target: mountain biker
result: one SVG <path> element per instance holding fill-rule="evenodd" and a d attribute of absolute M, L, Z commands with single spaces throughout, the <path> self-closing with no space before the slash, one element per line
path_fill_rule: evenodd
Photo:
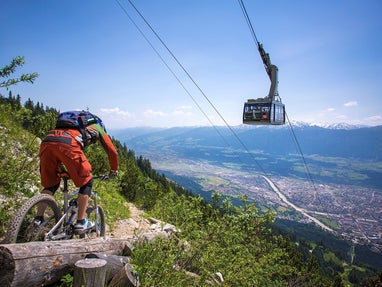
<path fill-rule="evenodd" d="M 92 173 L 91 175 L 92 168 L 84 153 L 84 149 L 91 144 L 95 143 L 99 140 L 107 154 L 110 166 L 110 177 L 116 176 L 118 168 L 118 154 L 116 149 L 107 133 L 102 120 L 95 115 L 85 111 L 87 117 L 86 122 L 86 126 L 82 129 L 71 127 L 64 127 L 57 122 L 55 129 L 50 131 L 42 141 L 39 152 L 40 162 L 40 169 L 41 183 L 44 188 L 43 193 L 54 195 L 60 184 L 60 178 L 57 174 L 63 164 L 74 183 L 79 188 L 78 201 L 78 212 L 77 221 L 74 226 L 76 230 L 84 230 L 93 227 L 94 223 L 90 221 L 86 218 L 86 210 L 93 183 Z M 34 221 L 35 225 L 40 225 L 44 220 L 43 215 L 47 205 L 40 204 Z"/>

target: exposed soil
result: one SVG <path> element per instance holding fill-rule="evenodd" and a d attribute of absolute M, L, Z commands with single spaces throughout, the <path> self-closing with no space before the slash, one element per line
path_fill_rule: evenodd
<path fill-rule="evenodd" d="M 113 224 L 110 231 L 108 232 L 108 236 L 116 238 L 124 238 L 138 236 L 151 230 L 152 230 L 152 222 L 142 216 L 143 211 L 138 209 L 133 203 L 126 203 L 126 207 L 128 207 L 130 211 L 130 218 L 120 220 Z"/>

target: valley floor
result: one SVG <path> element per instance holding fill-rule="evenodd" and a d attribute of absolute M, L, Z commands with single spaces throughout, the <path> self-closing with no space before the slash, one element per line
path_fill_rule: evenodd
<path fill-rule="evenodd" d="M 192 179 L 205 191 L 217 190 L 224 194 L 236 196 L 247 194 L 249 198 L 263 206 L 275 208 L 279 217 L 305 222 L 319 221 L 321 226 L 357 243 L 371 245 L 377 251 L 382 252 L 382 191 L 356 186 L 333 184 L 313 184 L 307 180 L 292 177 L 269 176 L 286 200 L 293 204 L 296 208 L 291 207 L 280 195 L 274 191 L 261 175 L 239 170 L 241 168 L 230 166 L 224 167 L 212 164 L 208 162 L 179 159 L 173 162 L 170 158 L 158 160 L 151 158 L 154 168 L 162 172 L 167 172 L 176 176 Z"/>

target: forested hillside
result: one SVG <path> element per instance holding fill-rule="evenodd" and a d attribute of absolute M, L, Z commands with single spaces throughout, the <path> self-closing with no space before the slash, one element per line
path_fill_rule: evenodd
<path fill-rule="evenodd" d="M 209 286 L 206 282 L 214 273 L 219 272 L 224 276 L 224 286 L 375 286 L 378 277 L 365 279 L 374 274 L 365 272 L 364 268 L 344 266 L 335 255 L 326 250 L 324 246 L 307 244 L 304 253 L 297 251 L 297 245 L 284 235 L 276 235 L 270 227 L 275 218 L 273 212 L 261 213 L 254 204 L 247 201 L 245 196 L 239 199 L 243 202 L 238 207 L 232 204 L 231 199 L 216 192 L 208 203 L 199 197 L 195 197 L 185 189 L 153 170 L 149 160 L 139 156 L 118 141 L 113 139 L 119 153 L 120 161 L 119 175 L 114 181 L 98 183 L 96 187 L 106 213 L 108 225 L 112 227 L 115 220 L 128 218 L 128 210 L 122 206 L 125 201 L 132 201 L 151 216 L 173 224 L 181 231 L 178 236 L 169 240 L 159 239 L 149 244 L 137 245 L 131 260 L 141 280 L 141 286 Z M 54 126 L 58 110 L 27 100 L 23 105 L 19 96 L 14 97 L 10 91 L 8 97 L 0 97 L 0 136 L 2 140 L 0 147 L 0 238 L 4 237 L 11 215 L 24 201 L 40 191 L 38 168 L 38 151 L 41 137 Z M 93 166 L 93 174 L 101 174 L 109 171 L 107 158 L 100 145 L 94 145 L 85 152 Z M 201 277 L 189 277 L 185 271 L 191 271 Z"/>

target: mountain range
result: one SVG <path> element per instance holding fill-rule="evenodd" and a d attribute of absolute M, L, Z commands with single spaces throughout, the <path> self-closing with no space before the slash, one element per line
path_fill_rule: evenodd
<path fill-rule="evenodd" d="M 111 131 L 113 136 L 135 151 L 137 155 L 141 155 L 149 159 L 154 164 L 170 157 L 176 162 L 184 159 L 206 161 L 217 165 L 240 164 L 240 169 L 256 172 L 286 176 L 295 176 L 305 178 L 310 174 L 314 180 L 321 182 L 331 182 L 345 184 L 357 184 L 375 188 L 382 190 L 382 126 L 368 127 L 362 127 L 346 125 L 325 127 L 301 123 L 296 123 L 292 125 L 278 126 L 248 126 L 244 125 L 232 127 L 185 127 L 161 128 L 139 127 Z"/>
<path fill-rule="evenodd" d="M 295 123 L 290 126 L 237 126 L 228 128 L 224 127 L 183 127 L 163 128 L 143 127 L 129 128 L 121 130 L 115 130 L 111 132 L 116 138 L 131 145 L 135 151 L 147 145 L 174 144 L 187 144 L 192 138 L 194 143 L 219 147 L 228 147 L 243 148 L 236 136 L 250 149 L 261 150 L 267 153 L 280 154 L 296 153 L 297 152 L 293 137 L 294 133 L 303 153 L 330 156 L 363 159 L 382 160 L 382 126 L 368 127 L 351 126 L 346 124 L 336 125 L 332 125 L 324 127 L 303 123 Z"/>

